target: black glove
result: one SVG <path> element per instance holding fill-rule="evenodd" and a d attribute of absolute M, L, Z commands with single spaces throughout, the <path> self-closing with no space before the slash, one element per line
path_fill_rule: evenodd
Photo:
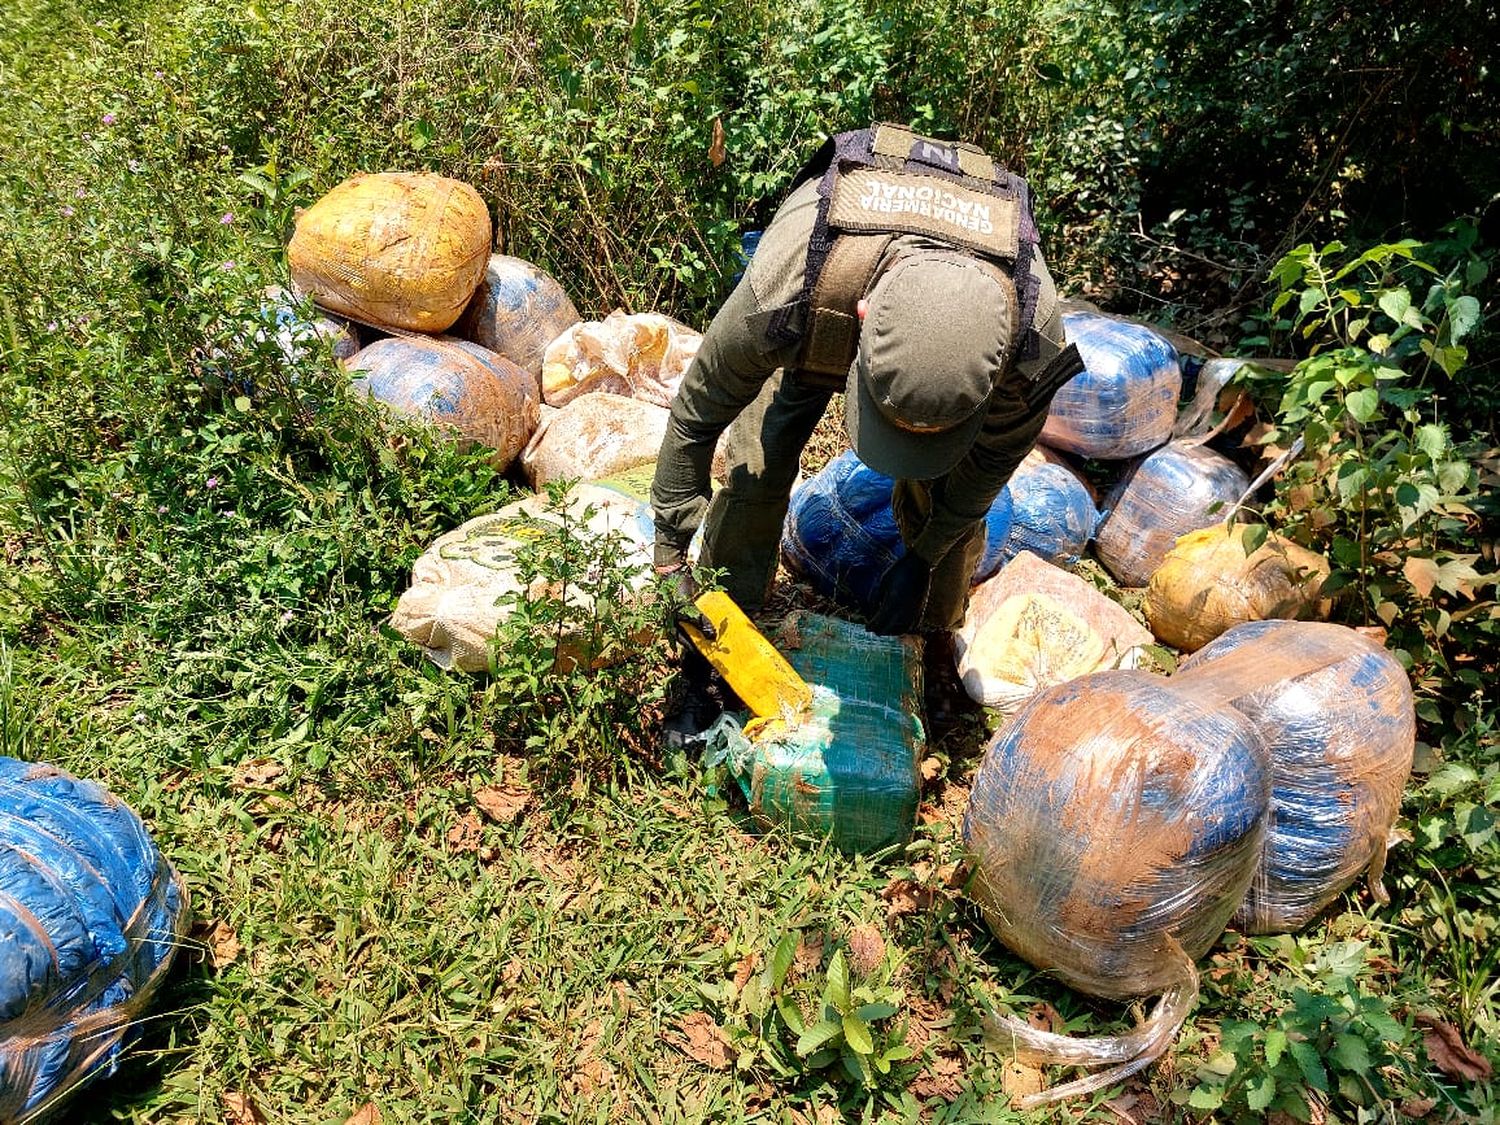
<path fill-rule="evenodd" d="M 699 594 L 699 588 L 688 563 L 682 562 L 673 569 L 658 571 L 670 584 L 667 600 L 668 628 L 675 633 L 683 645 L 691 647 L 691 638 L 681 629 L 684 624 L 691 625 L 706 639 L 712 641 L 717 639 L 717 630 L 694 604 Z"/>
<path fill-rule="evenodd" d="M 915 632 L 921 620 L 929 595 L 932 577 L 932 565 L 913 551 L 909 550 L 888 569 L 881 581 L 866 629 L 873 634 L 892 636 Z"/>

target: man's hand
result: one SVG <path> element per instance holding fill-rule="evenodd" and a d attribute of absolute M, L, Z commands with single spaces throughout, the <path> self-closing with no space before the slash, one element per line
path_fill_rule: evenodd
<path fill-rule="evenodd" d="M 877 635 L 901 635 L 916 632 L 925 609 L 931 585 L 932 567 L 927 561 L 913 551 L 908 550 L 883 576 L 867 626 L 868 631 Z"/>
<path fill-rule="evenodd" d="M 658 574 L 668 579 L 670 584 L 667 607 L 668 615 L 668 626 L 678 637 L 682 644 L 691 646 L 691 639 L 682 628 L 684 624 L 693 626 L 705 639 L 712 641 L 717 640 L 717 630 L 694 604 L 699 594 L 699 588 L 689 565 L 685 561 L 670 569 L 658 569 Z"/>

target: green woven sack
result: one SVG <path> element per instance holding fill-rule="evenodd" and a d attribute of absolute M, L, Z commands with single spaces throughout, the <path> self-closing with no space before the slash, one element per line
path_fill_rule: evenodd
<path fill-rule="evenodd" d="M 705 765 L 725 764 L 747 799 L 752 814 L 768 825 L 788 828 L 797 835 L 831 838 L 845 852 L 869 852 L 905 842 L 914 828 L 920 783 L 919 764 L 925 740 L 918 712 L 922 691 L 920 644 L 914 639 L 878 637 L 849 622 L 805 612 L 789 616 L 773 640 L 799 674 L 814 688 L 814 703 L 808 714 L 786 722 L 746 726 L 746 716 L 725 716 L 708 732 Z"/>

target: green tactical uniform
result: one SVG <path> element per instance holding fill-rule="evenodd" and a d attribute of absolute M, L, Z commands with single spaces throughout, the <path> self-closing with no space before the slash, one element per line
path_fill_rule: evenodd
<path fill-rule="evenodd" d="M 724 571 L 724 588 L 748 612 L 761 607 L 774 574 L 785 515 L 803 449 L 832 398 L 832 390 L 802 377 L 796 368 L 802 348 L 796 321 L 785 331 L 785 313 L 803 296 L 809 243 L 817 219 L 819 183 L 811 179 L 793 191 L 768 226 L 742 280 L 713 321 L 671 407 L 671 421 L 660 452 L 652 494 L 657 529 L 656 564 L 666 570 L 682 562 L 690 538 L 707 517 L 701 564 Z M 994 382 L 976 438 L 951 470 L 933 480 L 898 479 L 893 496 L 894 513 L 907 547 L 933 565 L 931 589 L 921 623 L 921 631 L 954 630 L 962 621 L 970 580 L 983 548 L 983 519 L 1005 483 L 1033 445 L 1046 418 L 1046 401 L 1036 404 L 1027 387 L 1057 359 L 1065 346 L 1055 287 L 1038 252 L 1028 264 L 1036 284 L 1034 356 L 1010 364 Z M 920 334 L 927 317 L 962 318 L 966 310 L 946 305 L 939 291 L 912 308 L 909 332 Z M 710 498 L 710 468 L 717 440 L 730 425 L 728 485 Z M 920 235 L 900 234 L 883 251 L 882 264 L 944 245 Z M 781 332 L 768 331 L 777 314 L 782 314 Z"/>

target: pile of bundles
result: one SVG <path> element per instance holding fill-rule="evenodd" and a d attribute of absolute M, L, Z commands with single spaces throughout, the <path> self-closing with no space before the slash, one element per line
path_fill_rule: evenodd
<path fill-rule="evenodd" d="M 559 282 L 526 261 L 491 252 L 492 230 L 487 206 L 471 186 L 424 172 L 354 175 L 301 214 L 287 252 L 294 287 L 330 315 L 311 324 L 298 321 L 285 294 L 276 303 L 277 335 L 288 334 L 287 349 L 303 338 L 328 338 L 359 388 L 397 413 L 445 428 L 465 443 L 492 451 L 491 461 L 502 471 L 516 464 L 533 488 L 561 478 L 597 479 L 652 461 L 659 450 L 671 398 L 698 346 L 699 334 L 662 315 L 613 312 L 602 322 L 584 322 Z"/>
<path fill-rule="evenodd" d="M 0 1121 L 40 1120 L 93 1076 L 112 1072 L 125 1043 L 134 1035 L 171 967 L 189 921 L 179 876 L 157 849 L 138 817 L 102 788 L 51 767 L 0 757 Z"/>
<path fill-rule="evenodd" d="M 1035 694 L 991 741 L 974 783 L 963 831 L 977 864 L 971 890 L 993 931 L 1018 955 L 1083 992 L 1116 999 L 1162 994 L 1150 1017 L 1125 1036 L 1078 1040 L 1042 1032 L 1015 1019 L 1000 1020 L 999 1034 L 1024 1060 L 1109 1068 L 1033 1098 L 1032 1104 L 1102 1088 L 1145 1066 L 1168 1046 L 1197 995 L 1194 960 L 1204 955 L 1230 920 L 1251 934 L 1299 929 L 1364 872 L 1377 899 L 1386 901 L 1379 879 L 1414 748 L 1414 703 L 1406 673 L 1390 652 L 1352 629 L 1323 623 L 1265 621 L 1237 625 L 1198 652 L 1170 679 L 1128 670 L 1095 672 Z"/>

